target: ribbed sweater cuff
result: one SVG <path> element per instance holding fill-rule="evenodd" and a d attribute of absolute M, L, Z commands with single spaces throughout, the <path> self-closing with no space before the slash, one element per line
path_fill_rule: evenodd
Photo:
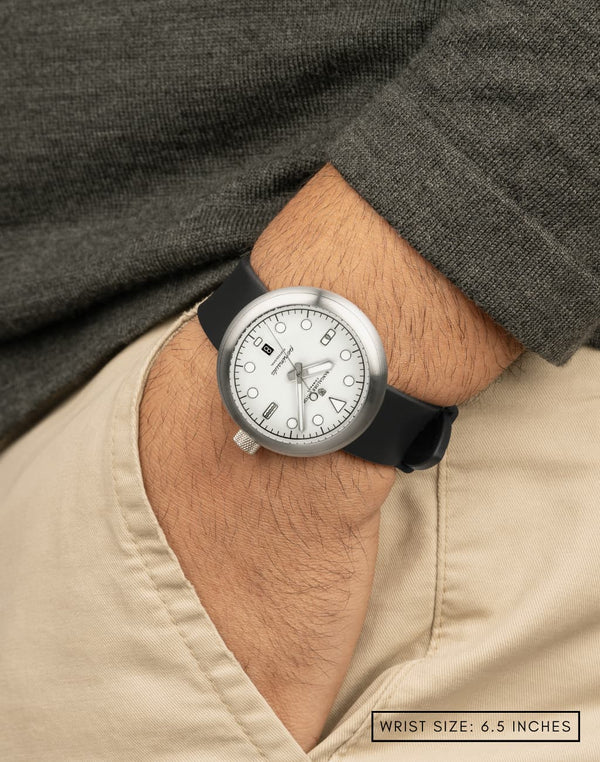
<path fill-rule="evenodd" d="M 329 147 L 329 160 L 349 183 L 417 250 L 468 296 L 526 347 L 556 365 L 562 365 L 593 332 L 590 320 L 600 302 L 600 281 L 533 219 L 524 212 L 487 173 L 470 160 L 463 146 L 461 151 L 453 144 L 451 126 L 438 127 L 431 115 L 426 115 L 412 94 L 390 86 Z"/>

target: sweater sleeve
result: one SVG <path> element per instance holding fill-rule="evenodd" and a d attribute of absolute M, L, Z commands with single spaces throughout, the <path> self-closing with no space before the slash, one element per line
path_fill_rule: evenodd
<path fill-rule="evenodd" d="M 600 6 L 589 0 L 481 0 L 459 3 L 441 19 L 425 45 L 404 70 L 381 90 L 329 148 L 329 159 L 347 181 L 423 255 L 467 295 L 528 348 L 559 366 L 600 330 L 600 268 L 598 211 L 600 204 Z"/>

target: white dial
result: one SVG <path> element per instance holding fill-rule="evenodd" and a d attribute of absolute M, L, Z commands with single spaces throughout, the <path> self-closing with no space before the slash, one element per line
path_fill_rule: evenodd
<path fill-rule="evenodd" d="M 364 348 L 352 331 L 340 318 L 324 308 L 291 305 L 262 314 L 242 334 L 233 352 L 230 371 L 231 393 L 241 411 L 270 437 L 286 440 L 302 440 L 327 438 L 345 426 L 362 405 L 368 391 L 369 377 Z"/>
<path fill-rule="evenodd" d="M 268 292 L 251 301 L 231 321 L 220 343 L 217 370 L 220 391 L 226 407 L 245 435 L 244 448 L 248 450 L 248 441 L 288 455 L 307 456 L 322 454 L 340 449 L 360 436 L 372 421 L 382 403 L 386 388 L 387 368 L 383 347 L 375 328 L 364 313 L 342 296 L 318 288 L 297 286 Z"/>

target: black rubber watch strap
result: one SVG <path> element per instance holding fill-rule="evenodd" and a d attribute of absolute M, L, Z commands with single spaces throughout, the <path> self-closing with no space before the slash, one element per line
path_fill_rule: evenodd
<path fill-rule="evenodd" d="M 243 255 L 235 269 L 211 295 L 200 304 L 197 311 L 199 320 L 206 334 L 214 346 L 218 349 L 228 326 L 239 311 L 251 301 L 267 292 L 267 289 L 251 267 L 249 255 Z"/>
<path fill-rule="evenodd" d="M 362 435 L 344 448 L 345 451 L 370 461 L 395 466 L 406 472 L 430 467 L 440 461 L 449 440 L 452 422 L 459 412 L 455 406 L 444 408 L 430 404 L 405 394 L 394 387 L 388 385 L 381 408 L 372 423 Z"/>
<path fill-rule="evenodd" d="M 362 435 L 344 448 L 346 452 L 376 463 L 394 466 L 406 472 L 431 467 L 440 461 L 448 444 L 452 424 L 458 413 L 457 407 L 439 407 L 414 398 L 388 385 L 382 405 L 371 425 Z M 218 349 L 229 324 L 241 309 L 254 299 L 266 293 L 267 289 L 251 267 L 249 255 L 244 255 L 231 275 L 206 299 L 198 306 L 198 318 L 211 343 Z"/>

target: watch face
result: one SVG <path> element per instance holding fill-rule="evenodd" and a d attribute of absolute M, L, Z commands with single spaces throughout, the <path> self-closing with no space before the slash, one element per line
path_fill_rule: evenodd
<path fill-rule="evenodd" d="M 359 436 L 371 422 L 381 403 L 385 389 L 387 371 L 384 351 L 376 331 L 366 316 L 352 303 L 335 294 L 317 288 L 285 288 L 268 293 L 252 302 L 234 318 L 223 339 L 219 353 L 218 376 L 222 396 L 231 414 L 243 430 L 268 449 L 292 455 L 315 455 L 339 449 Z"/>

